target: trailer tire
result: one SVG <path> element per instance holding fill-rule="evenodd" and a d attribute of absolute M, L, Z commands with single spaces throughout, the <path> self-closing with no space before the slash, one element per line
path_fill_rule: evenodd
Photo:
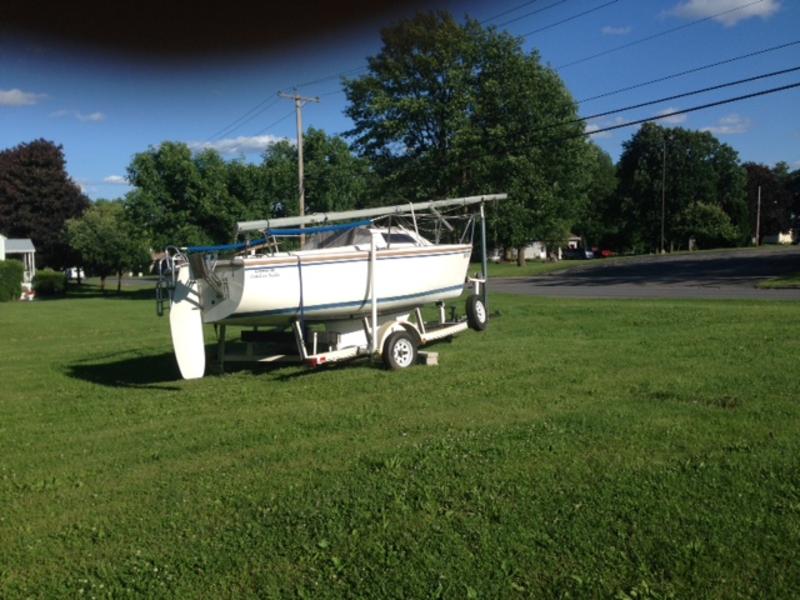
<path fill-rule="evenodd" d="M 467 320 L 469 327 L 476 331 L 482 331 L 486 329 L 488 322 L 488 316 L 485 305 L 482 299 L 479 295 L 473 294 L 467 298 L 466 307 Z"/>
<path fill-rule="evenodd" d="M 383 351 L 383 361 L 386 367 L 391 370 L 398 370 L 407 368 L 415 364 L 417 357 L 417 343 L 407 331 L 397 331 L 390 334 L 386 340 Z"/>

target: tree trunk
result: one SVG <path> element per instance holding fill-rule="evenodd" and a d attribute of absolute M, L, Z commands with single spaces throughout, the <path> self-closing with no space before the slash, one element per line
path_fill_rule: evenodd
<path fill-rule="evenodd" d="M 118 271 L 117 276 L 118 274 L 117 290 L 117 294 L 120 294 L 121 290 L 121 282 L 122 272 L 120 271 Z"/>
<path fill-rule="evenodd" d="M 100 283 L 101 291 L 104 295 L 105 293 L 105 281 L 106 277 L 105 275 L 101 275 L 100 278 Z"/>
<path fill-rule="evenodd" d="M 517 264 L 520 268 L 521 267 L 525 266 L 526 262 L 525 261 L 525 246 L 518 246 L 517 251 Z"/>

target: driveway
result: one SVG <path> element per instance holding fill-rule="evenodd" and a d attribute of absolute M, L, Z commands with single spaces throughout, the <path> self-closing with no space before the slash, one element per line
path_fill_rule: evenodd
<path fill-rule="evenodd" d="M 786 248 L 767 248 L 620 259 L 600 259 L 589 261 L 577 268 L 542 276 L 521 278 L 495 278 L 490 283 L 492 291 L 542 296 L 581 298 L 648 298 L 755 299 L 800 300 L 800 289 L 771 290 L 755 288 L 756 284 L 761 280 L 800 272 L 800 246 Z"/>

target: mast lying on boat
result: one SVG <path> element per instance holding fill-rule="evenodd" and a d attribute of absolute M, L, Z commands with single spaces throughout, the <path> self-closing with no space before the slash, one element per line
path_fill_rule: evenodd
<path fill-rule="evenodd" d="M 302 225 L 321 224 L 346 220 L 404 214 L 447 207 L 464 206 L 506 199 L 508 194 L 491 194 L 441 200 L 427 201 L 380 207 L 325 213 L 318 213 L 297 217 L 288 217 L 263 220 L 237 222 L 237 234 L 253 231 L 262 231 L 276 227 L 289 227 Z"/>

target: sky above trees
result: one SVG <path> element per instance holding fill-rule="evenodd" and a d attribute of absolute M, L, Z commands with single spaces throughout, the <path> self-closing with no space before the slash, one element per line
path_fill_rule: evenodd
<path fill-rule="evenodd" d="M 186 142 L 194 149 L 217 148 L 227 158 L 242 156 L 256 161 L 269 143 L 295 136 L 292 104 L 276 98 L 276 91 L 300 84 L 301 93 L 321 96 L 321 103 L 307 106 L 303 122 L 332 134 L 350 130 L 354 124 L 343 112 L 347 102 L 336 74 L 360 75 L 368 57 L 380 50 L 379 26 L 392 22 L 385 14 L 381 20 L 349 30 L 324 31 L 312 41 L 184 61 L 160 60 L 157 53 L 139 59 L 93 48 L 88 48 L 6 30 L 0 36 L 0 149 L 42 137 L 63 144 L 69 173 L 91 197 L 115 197 L 126 193 L 126 169 L 134 155 L 167 140 Z M 656 2 L 568 0 L 508 1 L 492 3 L 456 0 L 429 4 L 429 8 L 447 8 L 459 17 L 465 14 L 524 38 L 524 49 L 539 48 L 543 61 L 555 66 L 574 97 L 579 100 L 659 77 L 800 39 L 800 4 L 783 0 L 660 0 Z M 743 160 L 773 164 L 784 159 L 795 169 L 800 165 L 800 116 L 794 108 L 800 99 L 800 88 L 781 93 L 668 119 L 661 124 L 710 131 L 737 150 Z M 800 44 L 704 71 L 580 104 L 578 114 L 587 115 L 742 78 L 799 65 Z M 591 129 L 800 81 L 800 75 L 793 73 L 694 97 L 676 100 L 591 120 L 586 126 Z M 623 143 L 637 130 L 633 127 L 595 135 L 594 140 L 617 160 Z M 574 65 L 569 63 L 609 50 L 607 54 Z M 398 9 L 398 18 L 416 9 Z M 643 38 L 675 30 L 638 44 Z M 636 44 L 613 52 L 614 48 L 630 43 Z"/>

